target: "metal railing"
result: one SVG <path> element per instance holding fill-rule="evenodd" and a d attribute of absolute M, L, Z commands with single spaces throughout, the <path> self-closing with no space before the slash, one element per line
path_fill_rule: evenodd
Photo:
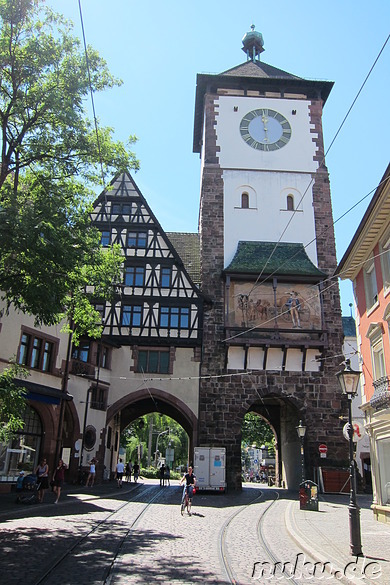
<path fill-rule="evenodd" d="M 370 405 L 377 409 L 387 408 L 390 407 L 390 378 L 386 376 L 373 382 L 374 389 L 374 393 L 370 401 Z"/>

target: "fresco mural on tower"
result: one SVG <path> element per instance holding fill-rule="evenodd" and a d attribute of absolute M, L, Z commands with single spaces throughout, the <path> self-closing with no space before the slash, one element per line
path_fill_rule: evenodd
<path fill-rule="evenodd" d="M 318 285 L 281 283 L 274 289 L 272 284 L 267 283 L 256 286 L 251 283 L 231 283 L 230 287 L 228 317 L 228 326 L 235 327 L 248 327 L 271 328 L 275 326 L 275 319 L 279 329 L 303 329 L 322 330 L 320 295 Z"/>

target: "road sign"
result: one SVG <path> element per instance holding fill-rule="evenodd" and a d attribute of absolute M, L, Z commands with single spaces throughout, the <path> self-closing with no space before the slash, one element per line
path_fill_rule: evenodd
<path fill-rule="evenodd" d="M 366 434 L 366 432 L 362 423 L 357 421 L 353 421 L 352 423 L 353 431 L 353 442 L 357 442 L 364 438 Z M 346 439 L 349 440 L 349 438 L 348 427 L 349 423 L 346 423 L 343 428 L 343 434 Z"/>
<path fill-rule="evenodd" d="M 326 444 L 321 444 L 319 445 L 319 449 L 320 457 L 322 458 L 326 458 L 327 452 L 328 449 Z"/>

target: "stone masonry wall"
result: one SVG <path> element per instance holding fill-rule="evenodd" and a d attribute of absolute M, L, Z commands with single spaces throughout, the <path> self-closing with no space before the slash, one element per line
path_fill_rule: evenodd
<path fill-rule="evenodd" d="M 244 416 L 252 407 L 271 395 L 282 404 L 286 404 L 307 426 L 305 451 L 307 470 L 317 465 L 328 465 L 347 460 L 347 443 L 343 438 L 340 414 L 346 414 L 346 404 L 341 396 L 335 373 L 340 369 L 342 340 L 342 325 L 338 285 L 329 280 L 323 286 L 323 323 L 327 330 L 328 345 L 322 364 L 322 371 L 316 373 L 296 372 L 259 372 L 249 375 L 243 374 L 226 376 L 226 345 L 224 341 L 224 285 L 222 277 L 224 236 L 223 231 L 223 183 L 218 162 L 215 129 L 215 117 L 219 114 L 215 95 L 206 95 L 205 104 L 206 121 L 205 138 L 205 161 L 202 183 L 200 219 L 202 291 L 213 300 L 211 308 L 205 311 L 203 337 L 202 376 L 211 375 L 208 379 L 200 380 L 199 445 L 224 446 L 227 450 L 227 480 L 229 489 L 239 489 L 241 485 L 241 427 Z M 319 267 L 331 277 L 336 266 L 336 260 L 329 181 L 326 168 L 323 164 L 314 176 L 313 193 Z M 311 108 L 312 121 L 315 126 L 318 159 L 323 160 L 323 145 L 321 120 L 322 104 L 319 100 L 313 102 Z M 321 442 L 328 445 L 328 460 L 319 459 L 318 446 Z"/>

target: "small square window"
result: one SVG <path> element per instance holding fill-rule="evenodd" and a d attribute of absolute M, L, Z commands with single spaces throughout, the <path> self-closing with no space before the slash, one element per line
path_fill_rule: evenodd
<path fill-rule="evenodd" d="M 101 236 L 101 245 L 104 247 L 108 247 L 110 244 L 111 237 L 110 236 L 110 232 L 108 231 L 102 231 Z"/>
<path fill-rule="evenodd" d="M 134 286 L 143 287 L 145 278 L 145 269 L 143 266 L 137 267 L 126 267 L 125 272 L 125 285 L 130 286 Z"/>

